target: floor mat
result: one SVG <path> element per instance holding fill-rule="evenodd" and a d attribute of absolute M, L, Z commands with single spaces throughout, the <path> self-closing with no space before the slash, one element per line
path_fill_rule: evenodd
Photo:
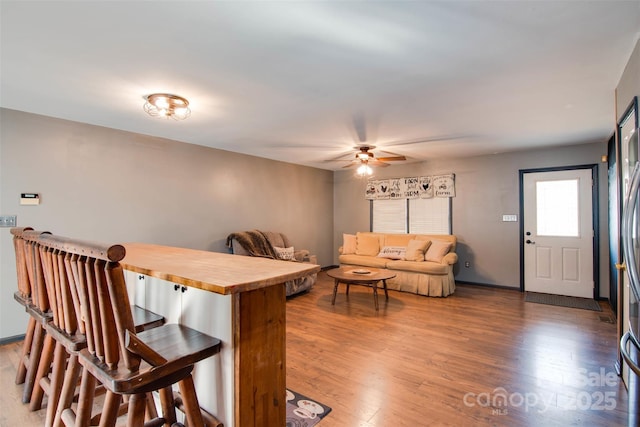
<path fill-rule="evenodd" d="M 309 427 L 314 426 L 331 411 L 331 408 L 296 392 L 291 391 L 287 388 L 286 393 L 286 398 L 287 402 L 286 407 L 286 427 Z"/>
<path fill-rule="evenodd" d="M 596 300 L 585 298 L 581 298 L 558 295 L 530 292 L 526 292 L 525 297 L 525 301 L 528 302 L 574 308 L 596 311 L 602 311 L 602 310 L 599 304 Z"/>

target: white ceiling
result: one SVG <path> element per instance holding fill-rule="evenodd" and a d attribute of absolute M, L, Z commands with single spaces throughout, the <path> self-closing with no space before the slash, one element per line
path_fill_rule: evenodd
<path fill-rule="evenodd" d="M 350 150 L 362 140 L 418 161 L 448 156 L 464 156 L 606 140 L 615 128 L 614 91 L 640 33 L 640 1 L 390 1 L 10 1 L 0 0 L 1 107 L 151 135 L 325 169 L 339 169 L 345 162 L 325 162 Z M 190 99 L 193 115 L 183 122 L 148 117 L 142 108 L 144 96 L 156 92 L 176 93 Z M 392 144 L 417 140 L 428 141 L 410 145 Z"/>

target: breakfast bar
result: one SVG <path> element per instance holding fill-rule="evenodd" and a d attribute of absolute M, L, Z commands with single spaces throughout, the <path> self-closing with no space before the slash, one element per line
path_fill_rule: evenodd
<path fill-rule="evenodd" d="M 125 245 L 126 255 L 121 263 L 126 272 L 127 286 L 131 302 L 164 316 L 168 323 L 180 323 L 221 339 L 222 345 L 220 353 L 197 364 L 194 370 L 194 378 L 200 406 L 220 420 L 226 426 L 284 426 L 286 414 L 285 385 L 286 372 L 285 359 L 285 291 L 284 282 L 318 272 L 318 265 L 252 257 L 236 256 L 229 254 L 140 243 L 129 243 Z"/>

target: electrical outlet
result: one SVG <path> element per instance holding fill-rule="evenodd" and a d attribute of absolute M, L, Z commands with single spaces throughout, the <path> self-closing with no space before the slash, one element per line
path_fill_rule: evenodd
<path fill-rule="evenodd" d="M 464 264 L 465 268 L 469 268 L 470 266 L 470 262 L 468 261 L 467 260 Z"/>
<path fill-rule="evenodd" d="M 0 227 L 15 227 L 17 222 L 17 216 L 15 215 L 9 215 L 7 216 L 0 216 Z"/>

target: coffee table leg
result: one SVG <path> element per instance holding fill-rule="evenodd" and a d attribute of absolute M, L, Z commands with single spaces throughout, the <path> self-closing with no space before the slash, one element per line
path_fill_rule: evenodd
<path fill-rule="evenodd" d="M 377 312 L 379 309 L 378 299 L 377 288 L 377 282 L 373 282 L 372 285 L 373 289 L 375 308 Z"/>
<path fill-rule="evenodd" d="M 338 279 L 335 279 L 334 288 L 333 292 L 332 305 L 335 305 L 335 301 L 338 287 L 339 282 Z"/>
<path fill-rule="evenodd" d="M 385 294 L 385 295 L 387 302 L 389 298 L 388 296 L 388 292 L 386 279 L 384 280 L 383 281 L 383 286 Z"/>

